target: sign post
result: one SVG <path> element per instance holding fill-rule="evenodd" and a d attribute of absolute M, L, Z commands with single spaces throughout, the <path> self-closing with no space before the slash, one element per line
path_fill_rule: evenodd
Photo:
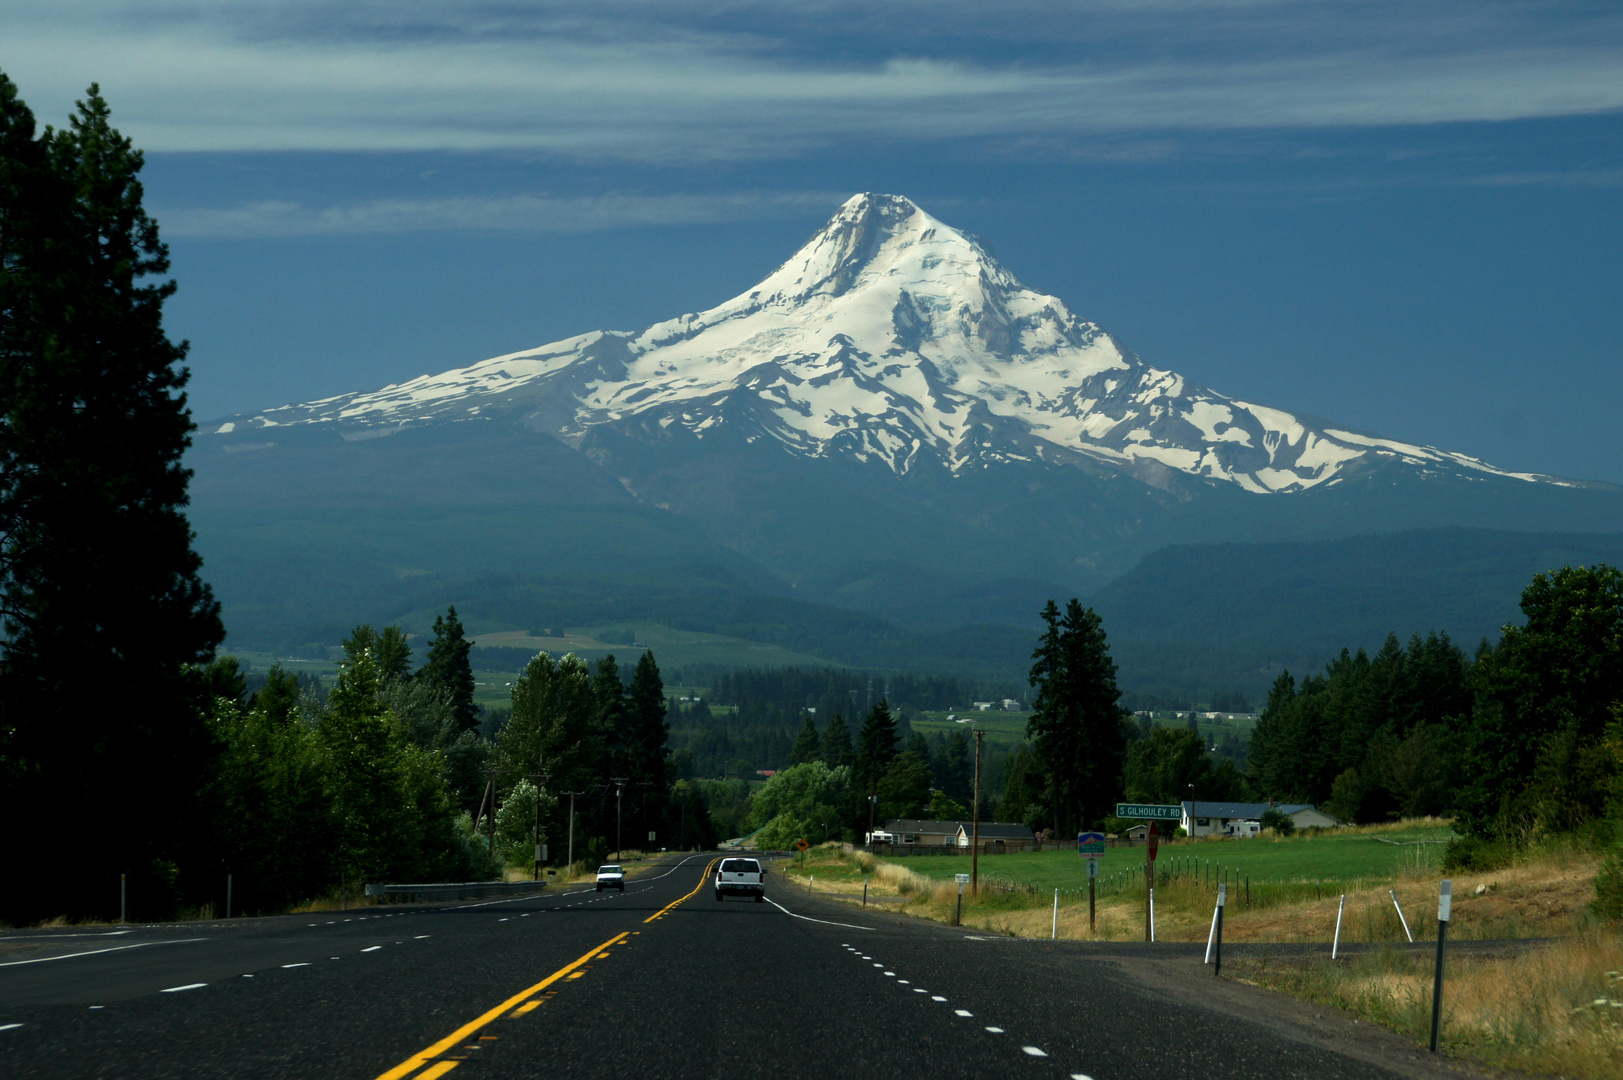
<path fill-rule="evenodd" d="M 955 875 L 956 882 L 958 887 L 957 907 L 953 926 L 961 926 L 961 914 L 963 889 L 964 885 L 970 881 L 970 875 L 960 873 Z"/>
<path fill-rule="evenodd" d="M 1441 1005 L 1444 977 L 1444 961 L 1446 932 L 1451 917 L 1452 879 L 1443 879 L 1440 889 L 1438 916 L 1438 932 L 1430 1044 L 1431 1052 L 1436 1053 L 1438 1049 L 1441 1017 Z"/>
<path fill-rule="evenodd" d="M 1146 908 L 1145 941 L 1154 942 L 1154 866 L 1158 845 L 1158 836 L 1154 822 L 1160 821 L 1180 821 L 1184 811 L 1180 804 L 1151 804 L 1117 803 L 1115 816 L 1124 819 L 1138 819 L 1148 822 L 1146 873 Z"/>
<path fill-rule="evenodd" d="M 1098 876 L 1098 860 L 1105 852 L 1105 835 L 1101 832 L 1084 831 L 1078 834 L 1077 840 L 1079 855 L 1087 860 L 1089 884 L 1090 935 L 1096 930 L 1096 880 Z"/>
<path fill-rule="evenodd" d="M 1088 858 L 1089 887 L 1090 934 L 1094 932 L 1096 915 L 1095 896 L 1095 888 L 1098 875 L 1098 861 L 1094 858 Z"/>

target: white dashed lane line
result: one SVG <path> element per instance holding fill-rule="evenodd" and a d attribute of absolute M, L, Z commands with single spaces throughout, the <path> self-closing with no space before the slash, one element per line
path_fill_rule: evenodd
<path fill-rule="evenodd" d="M 170 993 L 185 991 L 200 988 L 209 984 L 200 982 L 163 989 L 159 992 Z"/>
<path fill-rule="evenodd" d="M 887 977 L 896 977 L 896 972 L 886 969 L 884 964 L 871 961 L 872 957 L 863 953 L 846 943 L 840 945 L 854 956 L 870 962 L 874 968 L 878 969 Z M 1022 1045 L 1020 1049 L 1027 1057 L 1040 1058 L 1048 1058 L 1048 1053 L 1041 1048 L 1033 1045 Z M 1002 1027 L 987 1025 L 983 1030 L 989 1034 L 1001 1035 L 1006 1033 Z M 954 1015 L 964 1018 L 973 1018 L 973 1013 L 968 1009 L 954 1008 Z M 1073 1073 L 1070 1080 L 1092 1080 L 1087 1074 Z M 949 999 L 942 995 L 930 995 L 930 1001 L 944 1003 Z M 926 989 L 913 987 L 913 993 L 928 994 Z M 908 985 L 908 980 L 898 979 L 898 985 Z"/>

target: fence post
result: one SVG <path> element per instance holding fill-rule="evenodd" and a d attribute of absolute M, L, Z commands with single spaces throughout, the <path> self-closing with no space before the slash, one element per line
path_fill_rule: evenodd
<path fill-rule="evenodd" d="M 1451 916 L 1452 879 L 1443 879 L 1440 889 L 1438 917 L 1438 932 L 1430 1045 L 1431 1052 L 1436 1053 L 1438 1049 L 1440 1030 L 1442 992 L 1443 994 L 1445 943 L 1447 929 Z"/>
<path fill-rule="evenodd" d="M 1341 931 L 1345 902 L 1345 894 L 1341 894 L 1337 917 L 1332 952 L 1332 961 L 1337 958 L 1339 947 L 1339 939 Z"/>
<path fill-rule="evenodd" d="M 1398 914 L 1409 943 L 1413 943 L 1414 940 L 1401 907 L 1395 895 L 1395 890 L 1389 888 L 1389 894 L 1391 897 Z"/>

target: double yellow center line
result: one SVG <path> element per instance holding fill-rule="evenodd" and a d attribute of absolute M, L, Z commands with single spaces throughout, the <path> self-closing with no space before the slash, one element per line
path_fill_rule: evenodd
<path fill-rule="evenodd" d="M 677 906 L 696 895 L 706 885 L 709 880 L 711 868 L 715 866 L 717 860 L 713 859 L 707 865 L 705 870 L 701 875 L 698 885 L 689 893 L 681 897 L 643 921 L 646 924 L 660 918 Z"/>
<path fill-rule="evenodd" d="M 606 950 L 627 938 L 631 932 L 627 931 L 613 937 L 535 984 L 516 994 L 427 1048 L 380 1075 L 376 1080 L 399 1080 L 423 1066 L 434 1062 L 413 1080 L 435 1080 L 457 1066 L 459 1059 L 435 1060 L 480 1030 L 509 1012 L 524 1005 L 535 995 L 574 973 Z M 696 895 L 708 882 L 710 870 L 717 862 L 713 858 L 694 889 L 643 921 L 648 923 L 660 918 L 680 904 Z"/>

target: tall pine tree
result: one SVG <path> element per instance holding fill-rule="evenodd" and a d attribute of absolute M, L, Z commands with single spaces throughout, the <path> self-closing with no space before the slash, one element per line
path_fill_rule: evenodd
<path fill-rule="evenodd" d="M 472 645 L 466 639 L 463 626 L 457 615 L 455 607 L 451 605 L 446 616 L 436 617 L 426 659 L 417 677 L 435 688 L 443 689 L 449 695 L 458 730 L 465 731 L 477 728 L 479 710 L 474 701 L 475 681 L 473 677 L 470 658 Z"/>
<path fill-rule="evenodd" d="M 853 764 L 854 758 L 849 728 L 841 714 L 834 711 L 823 733 L 822 750 L 822 759 L 832 768 Z"/>
<path fill-rule="evenodd" d="M 173 292 L 168 256 L 155 222 L 143 209 L 142 154 L 111 126 L 108 106 L 93 85 L 65 130 L 33 135 L 33 120 L 9 80 L 0 74 L 0 611 L 5 623 L 0 667 L 0 799 L 8 820 L 26 820 L 45 804 L 54 806 L 52 835 L 94 837 L 100 859 L 137 882 L 146 911 L 158 914 L 198 883 L 185 875 L 201 855 L 185 848 L 199 809 L 195 800 L 213 745 L 203 715 L 204 688 L 191 666 L 208 661 L 224 635 L 216 603 L 203 581 L 185 510 L 190 472 L 181 464 L 193 427 L 184 392 L 186 347 L 163 332 L 163 305 Z M 49 883 L 26 898 L 8 889 L 0 916 L 27 919 L 44 914 L 108 912 L 75 887 L 54 896 Z M 24 829 L 7 855 L 13 865 L 49 866 L 60 853 L 46 837 Z M 118 686 L 121 706 L 113 710 L 84 690 L 90 672 L 101 685 Z"/>
<path fill-rule="evenodd" d="M 821 759 L 822 740 L 813 717 L 808 713 L 790 753 L 789 763 L 793 765 Z"/>
<path fill-rule="evenodd" d="M 1046 782 L 1046 800 L 1052 824 L 1065 836 L 1109 814 L 1120 791 L 1126 741 L 1123 726 L 1127 714 L 1118 704 L 1120 694 L 1115 681 L 1116 670 L 1099 616 L 1072 598 L 1063 617 L 1051 599 L 1042 613 L 1045 631 L 1034 654 L 1030 681 L 1037 691 L 1026 729 Z"/>

